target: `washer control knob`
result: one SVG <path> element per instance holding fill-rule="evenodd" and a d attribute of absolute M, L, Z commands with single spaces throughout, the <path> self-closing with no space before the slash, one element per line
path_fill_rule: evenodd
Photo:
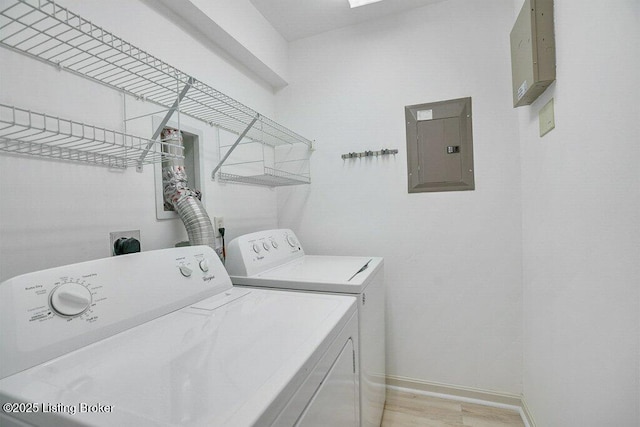
<path fill-rule="evenodd" d="M 270 250 L 270 247 L 268 243 L 267 242 L 263 242 L 263 244 L 262 245 L 265 250 L 268 251 Z"/>
<path fill-rule="evenodd" d="M 208 272 L 209 271 L 209 267 L 208 262 L 206 259 L 202 259 L 199 263 L 199 265 L 200 269 L 204 272 Z"/>
<path fill-rule="evenodd" d="M 50 303 L 53 310 L 58 313 L 64 316 L 76 316 L 81 314 L 88 309 L 92 301 L 91 293 L 86 287 L 76 283 L 64 283 L 53 290 L 50 296 Z"/>
<path fill-rule="evenodd" d="M 184 277 L 190 277 L 192 274 L 192 269 L 184 265 L 181 265 L 180 264 L 179 269 L 181 273 Z"/>
<path fill-rule="evenodd" d="M 297 243 L 294 237 L 290 235 L 287 235 L 286 239 L 290 246 L 293 247 L 297 246 Z"/>
<path fill-rule="evenodd" d="M 259 245 L 256 243 L 254 243 L 252 247 L 253 251 L 256 253 L 260 253 L 261 249 Z"/>
<path fill-rule="evenodd" d="M 274 239 L 273 241 L 272 239 L 271 244 L 274 249 L 277 249 L 278 248 L 278 244 Z"/>

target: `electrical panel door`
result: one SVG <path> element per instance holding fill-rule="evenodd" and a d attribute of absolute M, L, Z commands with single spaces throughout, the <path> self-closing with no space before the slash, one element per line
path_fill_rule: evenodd
<path fill-rule="evenodd" d="M 466 190 L 471 190 L 475 189 L 473 166 L 473 153 L 471 115 L 471 97 L 410 106 L 405 107 L 405 113 L 407 129 L 408 182 L 409 193 L 424 192 Z"/>
<path fill-rule="evenodd" d="M 417 122 L 418 139 L 419 165 L 418 175 L 421 182 L 459 182 L 462 178 L 461 174 L 460 137 L 459 118 L 447 118 L 445 119 L 422 121 Z"/>

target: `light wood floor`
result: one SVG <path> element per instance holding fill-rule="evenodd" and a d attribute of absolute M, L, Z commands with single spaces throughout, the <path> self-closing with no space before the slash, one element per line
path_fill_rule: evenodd
<path fill-rule="evenodd" d="M 409 426 L 414 427 L 418 426 L 423 427 L 525 427 L 518 412 L 510 410 L 421 395 L 392 389 L 388 389 L 385 408 L 381 427 L 400 427 Z"/>

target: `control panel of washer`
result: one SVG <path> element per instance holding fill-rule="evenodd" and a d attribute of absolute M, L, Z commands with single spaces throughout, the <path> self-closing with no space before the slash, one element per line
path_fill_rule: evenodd
<path fill-rule="evenodd" d="M 249 276 L 258 274 L 270 268 L 300 257 L 304 255 L 304 251 L 297 237 L 291 229 L 277 229 L 253 233 L 241 236 L 231 241 L 228 245 L 225 265 L 230 275 L 235 276 Z"/>
<path fill-rule="evenodd" d="M 4 341 L 1 352 L 0 378 L 59 355 L 57 349 L 63 341 L 66 352 L 83 346 L 230 289 L 232 285 L 228 275 L 214 251 L 205 245 L 136 253 L 49 269 L 16 277 L 0 284 L 0 335 Z"/>

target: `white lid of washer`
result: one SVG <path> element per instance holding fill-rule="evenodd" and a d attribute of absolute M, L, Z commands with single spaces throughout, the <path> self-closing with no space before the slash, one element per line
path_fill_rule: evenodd
<path fill-rule="evenodd" d="M 383 266 L 383 258 L 377 257 L 331 256 L 305 255 L 289 262 L 250 277 L 231 276 L 232 283 L 240 285 L 329 292 L 357 294 L 362 292 L 375 274 Z"/>

